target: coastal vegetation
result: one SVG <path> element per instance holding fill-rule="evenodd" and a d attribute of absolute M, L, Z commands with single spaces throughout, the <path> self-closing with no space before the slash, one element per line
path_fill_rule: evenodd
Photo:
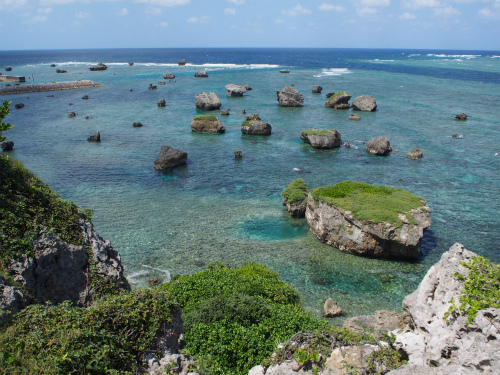
<path fill-rule="evenodd" d="M 2 132 L 10 129 L 14 127 L 13 126 L 12 124 L 3 122 L 4 118 L 10 113 L 9 107 L 11 103 L 11 102 L 5 100 L 0 108 L 0 142 L 6 141 L 6 137 L 2 136 Z"/>
<path fill-rule="evenodd" d="M 210 115 L 196 115 L 193 119 L 193 120 L 202 121 L 216 121 L 218 120 L 216 116 Z"/>
<path fill-rule="evenodd" d="M 302 178 L 298 178 L 290 183 L 286 189 L 282 191 L 281 196 L 287 199 L 287 203 L 290 204 L 296 202 L 306 202 L 307 198 L 306 196 L 308 189 L 306 182 Z"/>
<path fill-rule="evenodd" d="M 321 129 L 306 129 L 301 132 L 301 135 L 308 135 L 306 136 L 313 135 L 331 135 L 333 131 L 334 133 L 335 131 L 335 129 L 331 130 Z"/>

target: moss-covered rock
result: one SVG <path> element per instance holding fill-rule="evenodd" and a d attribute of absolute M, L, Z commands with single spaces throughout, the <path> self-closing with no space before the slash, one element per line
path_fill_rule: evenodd
<path fill-rule="evenodd" d="M 210 115 L 198 115 L 193 118 L 191 125 L 191 130 L 194 132 L 213 133 L 217 134 L 221 134 L 225 133 L 225 128 L 217 117 Z"/>
<path fill-rule="evenodd" d="M 298 178 L 290 183 L 286 189 L 280 194 L 283 198 L 283 205 L 287 207 L 288 212 L 295 218 L 303 218 L 305 215 L 308 188 L 306 182 L 302 178 Z"/>
<path fill-rule="evenodd" d="M 349 109 L 350 107 L 349 103 L 348 103 L 352 96 L 351 94 L 350 94 L 346 91 L 342 90 L 330 96 L 328 101 L 325 103 L 325 107 L 333 108 L 338 109 Z"/>

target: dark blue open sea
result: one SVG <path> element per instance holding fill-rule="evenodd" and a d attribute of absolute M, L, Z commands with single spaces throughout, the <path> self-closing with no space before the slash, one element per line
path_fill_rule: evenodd
<path fill-rule="evenodd" d="M 0 67 L 13 66 L 12 74 L 29 77 L 34 83 L 88 79 L 104 84 L 102 88 L 2 96 L 13 103 L 7 120 L 17 126 L 4 134 L 16 144 L 11 156 L 18 159 L 66 199 L 95 210 L 94 221 L 97 231 L 121 253 L 127 276 L 135 287 L 146 286 L 150 277 L 168 280 L 169 275 L 190 273 L 205 269 L 209 262 L 221 261 L 233 267 L 252 260 L 268 265 L 302 293 L 306 307 L 318 316 L 325 298 L 333 297 L 349 316 L 371 313 L 379 309 L 401 309 L 402 298 L 414 290 L 428 269 L 455 242 L 500 263 L 500 115 L 500 51 L 444 51 L 333 49 L 131 49 L 119 50 L 0 51 Z M 292 220 L 281 203 L 280 192 L 295 178 L 303 177 L 311 188 L 349 179 L 403 188 L 427 199 L 432 212 L 432 225 L 424 235 L 421 258 L 415 262 L 388 261 L 356 257 L 322 244 L 309 232 L 305 220 Z M 227 130 L 223 135 L 192 134 L 189 121 L 197 114 L 194 95 L 212 90 L 222 99 L 222 109 L 232 109 L 228 117 L 219 117 Z M 351 110 L 325 109 L 326 93 L 345 90 L 355 96 L 373 94 L 379 107 L 375 113 L 361 113 L 362 121 L 348 121 Z M 314 150 L 299 139 L 300 130 L 311 128 L 336 128 L 353 147 L 333 150 Z M 163 174 L 154 170 L 153 163 L 163 144 L 188 152 L 188 165 Z M 270 138 L 241 136 L 242 111 L 257 113 L 274 128 Z M 305 96 L 304 108 L 280 108 L 275 93 L 292 83 Z M 396 152 L 387 157 L 368 156 L 361 142 L 377 136 L 387 136 Z M 250 84 L 254 89 L 239 99 L 225 96 L 225 84 Z M 157 84 L 168 71 L 178 77 L 155 91 L 147 90 L 150 83 Z M 423 149 L 423 160 L 409 160 L 404 154 L 415 148 Z M 109 67 L 105 72 L 91 72 L 87 67 L 101 61 Z M 102 143 L 89 143 L 86 138 L 100 130 Z M 464 123 L 454 120 L 455 114 L 464 112 L 470 116 Z M 194 71 L 207 70 L 209 79 L 194 78 Z M 322 85 L 323 94 L 312 94 L 312 85 Z M 168 103 L 164 109 L 155 105 L 161 97 Z M 236 150 L 242 150 L 243 160 L 234 160 Z M 311 173 L 298 174 L 293 168 L 304 168 Z M 176 65 L 182 57 L 188 61 L 186 67 Z M 143 128 L 132 128 L 132 122 L 143 122 Z M 77 118 L 67 118 L 70 111 L 78 112 Z M 22 102 L 26 107 L 16 110 L 13 105 Z M 56 69 L 66 69 L 68 74 L 56 74 Z M 291 69 L 289 74 L 278 73 L 283 68 Z"/>

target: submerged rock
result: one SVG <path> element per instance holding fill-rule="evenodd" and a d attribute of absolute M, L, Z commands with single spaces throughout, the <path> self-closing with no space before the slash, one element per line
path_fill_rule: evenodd
<path fill-rule="evenodd" d="M 169 146 L 163 145 L 161 149 L 157 158 L 154 163 L 154 168 L 158 170 L 165 170 L 177 167 L 186 164 L 188 155 L 187 153 L 180 150 L 173 149 Z"/>
<path fill-rule="evenodd" d="M 366 143 L 366 148 L 367 152 L 373 155 L 385 156 L 385 155 L 389 154 L 392 150 L 392 148 L 389 141 L 386 137 L 377 137 L 370 140 Z"/>
<path fill-rule="evenodd" d="M 197 95 L 196 94 L 195 102 L 196 108 L 203 110 L 215 110 L 220 108 L 221 106 L 221 101 L 217 95 L 213 92 L 209 94 L 203 92 Z"/>
<path fill-rule="evenodd" d="M 281 107 L 302 107 L 304 100 L 303 95 L 301 94 L 295 89 L 289 86 L 280 91 L 277 91 L 277 99 Z"/>
<path fill-rule="evenodd" d="M 225 128 L 222 124 L 217 117 L 208 115 L 196 115 L 192 120 L 191 125 L 191 129 L 193 132 L 197 132 L 214 133 L 221 134 L 225 132 Z"/>
<path fill-rule="evenodd" d="M 348 109 L 350 108 L 349 101 L 350 100 L 352 96 L 346 91 L 342 90 L 330 96 L 328 101 L 325 103 L 325 107 L 333 108 L 338 109 Z"/>
<path fill-rule="evenodd" d="M 333 129 L 326 130 L 322 129 L 308 129 L 301 132 L 300 137 L 305 143 L 311 144 L 312 147 L 322 149 L 326 149 L 339 148 L 341 144 L 341 135 L 337 130 Z"/>
<path fill-rule="evenodd" d="M 22 103 L 18 103 L 20 104 L 15 104 L 15 109 L 20 109 L 24 107 L 25 105 Z"/>
<path fill-rule="evenodd" d="M 353 110 L 355 110 L 367 112 L 372 112 L 376 110 L 377 106 L 375 99 L 372 96 L 368 95 L 364 95 L 358 97 L 353 100 L 352 106 Z"/>

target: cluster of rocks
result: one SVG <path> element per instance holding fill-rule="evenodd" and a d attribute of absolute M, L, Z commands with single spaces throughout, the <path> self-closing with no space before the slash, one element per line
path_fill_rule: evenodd
<path fill-rule="evenodd" d="M 102 71 L 107 70 L 107 66 L 106 65 L 102 63 L 98 63 L 98 64 L 89 68 L 90 71 Z"/>

